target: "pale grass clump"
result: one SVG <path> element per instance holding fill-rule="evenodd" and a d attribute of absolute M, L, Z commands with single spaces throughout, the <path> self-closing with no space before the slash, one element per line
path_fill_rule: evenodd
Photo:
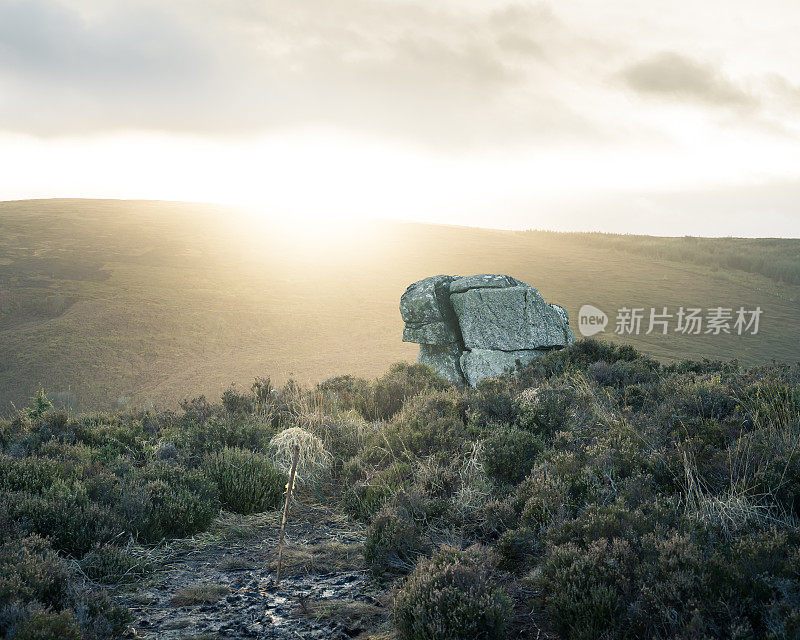
<path fill-rule="evenodd" d="M 755 395 L 740 402 L 753 421 L 754 431 L 742 433 L 728 449 L 729 484 L 721 494 L 715 495 L 707 489 L 705 482 L 699 476 L 696 465 L 684 454 L 686 507 L 690 516 L 715 523 L 728 537 L 747 527 L 770 528 L 792 528 L 797 526 L 797 515 L 786 509 L 776 497 L 785 487 L 790 462 L 800 448 L 800 394 L 795 389 L 767 383 L 757 386 Z M 766 486 L 762 481 L 770 464 L 776 460 L 785 460 L 781 474 Z"/>
<path fill-rule="evenodd" d="M 342 412 L 337 412 L 331 415 L 324 415 L 308 424 L 306 429 L 321 439 L 326 450 L 330 452 L 338 459 L 345 459 L 353 457 L 363 450 L 369 436 L 375 433 L 376 429 L 374 425 L 368 422 L 354 409 Z"/>
<path fill-rule="evenodd" d="M 291 469 L 294 454 L 295 446 L 299 446 L 300 451 L 295 478 L 295 482 L 298 487 L 315 487 L 329 475 L 333 460 L 331 454 L 326 450 L 322 440 L 317 436 L 299 427 L 290 427 L 275 435 L 270 442 L 269 448 L 276 466 L 288 475 Z"/>
<path fill-rule="evenodd" d="M 685 490 L 685 510 L 688 517 L 696 521 L 714 525 L 722 534 L 729 538 L 751 527 L 763 529 L 776 528 L 793 528 L 797 526 L 797 521 L 795 516 L 781 508 L 771 500 L 768 493 L 758 493 L 739 479 L 732 478 L 726 490 L 717 495 L 710 491 L 698 473 L 696 465 L 684 454 Z"/>
<path fill-rule="evenodd" d="M 458 475 L 459 483 L 452 499 L 452 507 L 458 519 L 463 522 L 469 522 L 477 517 L 482 511 L 487 502 L 491 500 L 492 490 L 492 484 L 486 474 L 480 459 L 482 443 L 474 443 L 471 452 L 459 469 Z"/>

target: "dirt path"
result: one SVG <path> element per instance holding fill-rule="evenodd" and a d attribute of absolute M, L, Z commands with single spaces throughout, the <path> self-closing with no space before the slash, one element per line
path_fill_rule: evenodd
<path fill-rule="evenodd" d="M 119 594 L 134 615 L 129 636 L 144 639 L 188 639 L 201 640 L 243 638 L 283 639 L 314 638 L 387 638 L 390 634 L 388 595 L 375 584 L 363 567 L 362 552 L 364 532 L 341 516 L 319 506 L 294 505 L 287 531 L 283 575 L 279 587 L 275 582 L 279 513 L 261 514 L 247 517 L 224 513 L 210 531 L 195 538 L 176 542 L 161 554 L 159 567 L 149 579 L 136 588 Z"/>

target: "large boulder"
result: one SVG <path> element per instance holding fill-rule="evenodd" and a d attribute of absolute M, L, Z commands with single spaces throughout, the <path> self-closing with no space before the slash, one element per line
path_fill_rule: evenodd
<path fill-rule="evenodd" d="M 450 284 L 450 294 L 466 292 L 471 289 L 502 288 L 524 285 L 522 282 L 510 276 L 493 274 L 481 274 L 477 275 L 455 278 Z"/>
<path fill-rule="evenodd" d="M 497 376 L 529 363 L 547 350 L 561 348 L 575 342 L 566 310 L 558 305 L 547 303 L 535 288 L 510 276 L 495 274 L 482 274 L 464 277 L 443 275 L 430 277 L 411 284 L 401 298 L 400 309 L 405 325 L 402 340 L 421 344 L 418 361 L 430 365 L 443 377 L 458 384 L 475 384 L 484 378 Z"/>
<path fill-rule="evenodd" d="M 469 351 L 464 351 L 460 357 L 460 368 L 467 383 L 474 386 L 480 381 L 486 378 L 496 377 L 513 370 L 518 366 L 524 366 L 529 364 L 543 353 L 543 351 L 530 350 L 505 351 L 486 349 L 473 349 Z"/>
<path fill-rule="evenodd" d="M 491 349 L 509 351 L 528 349 L 540 349 L 567 346 L 568 340 L 565 324 L 562 315 L 546 302 L 535 288 L 527 285 L 517 285 L 504 288 L 477 288 L 451 294 L 450 299 L 459 322 L 465 347 L 469 349 Z"/>
<path fill-rule="evenodd" d="M 410 285 L 401 297 L 400 306 L 401 315 L 405 323 L 403 341 L 425 344 L 440 345 L 456 344 L 460 342 L 459 326 L 450 301 L 450 283 L 458 278 L 455 276 L 438 275 L 423 279 Z"/>
<path fill-rule="evenodd" d="M 462 372 L 461 361 L 463 352 L 461 346 L 457 344 L 445 345 L 421 344 L 417 362 L 431 366 L 442 377 L 454 384 L 463 384 L 464 380 L 464 375 Z"/>

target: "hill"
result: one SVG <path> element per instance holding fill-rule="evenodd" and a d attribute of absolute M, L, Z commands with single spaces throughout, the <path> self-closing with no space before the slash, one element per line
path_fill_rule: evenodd
<path fill-rule="evenodd" d="M 614 340 L 614 321 L 618 308 L 715 307 L 762 309 L 759 335 L 683 335 L 678 333 L 622 336 L 626 342 L 663 361 L 687 358 L 736 358 L 747 364 L 800 359 L 797 329 L 800 324 L 800 240 L 685 239 L 506 231 L 392 222 L 372 222 L 346 227 L 307 222 L 294 225 L 219 206 L 141 201 L 48 200 L 0 203 L 0 412 L 9 413 L 11 401 L 20 407 L 41 384 L 56 403 L 78 409 L 138 406 L 175 406 L 188 392 L 216 397 L 233 382 L 244 384 L 268 372 L 278 384 L 291 378 L 310 384 L 338 374 L 379 375 L 391 362 L 416 358 L 417 346 L 400 342 L 402 323 L 396 304 L 408 283 L 435 273 L 508 273 L 539 288 L 547 300 L 567 307 L 575 329 L 578 308 L 591 303 L 611 317 L 604 337 Z"/>

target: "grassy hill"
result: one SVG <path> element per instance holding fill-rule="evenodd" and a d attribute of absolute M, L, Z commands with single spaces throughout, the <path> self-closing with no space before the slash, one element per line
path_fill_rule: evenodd
<path fill-rule="evenodd" d="M 222 207 L 181 203 L 79 200 L 0 202 L 0 412 L 8 413 L 11 401 L 19 407 L 42 384 L 56 403 L 79 409 L 120 406 L 174 406 L 188 392 L 216 397 L 233 382 L 244 384 L 267 372 L 277 384 L 291 378 L 310 384 L 338 374 L 379 375 L 391 362 L 416 358 L 417 346 L 400 342 L 402 322 L 396 305 L 407 284 L 434 273 L 509 273 L 539 288 L 547 300 L 565 305 L 574 323 L 581 304 L 595 304 L 612 318 L 605 336 L 613 340 L 614 315 L 619 307 L 762 307 L 761 330 L 757 336 L 625 335 L 625 341 L 661 360 L 692 358 L 737 358 L 746 364 L 800 360 L 800 283 L 800 240 L 678 239 L 507 231 L 384 222 L 345 228 L 294 227 Z"/>

